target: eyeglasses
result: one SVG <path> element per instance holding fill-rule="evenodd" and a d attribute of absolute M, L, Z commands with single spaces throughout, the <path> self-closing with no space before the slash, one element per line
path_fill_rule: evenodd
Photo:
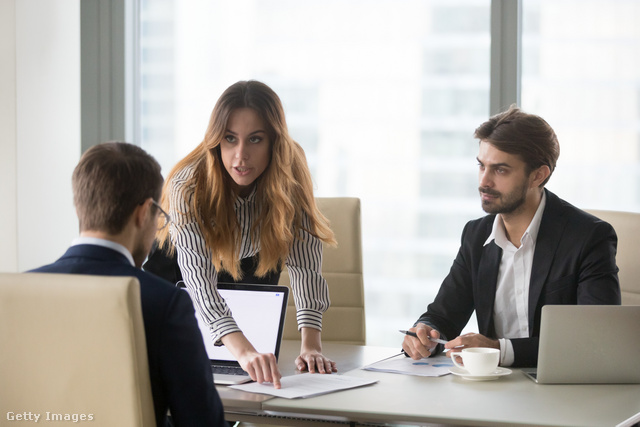
<path fill-rule="evenodd" d="M 162 230 L 163 229 L 169 224 L 172 222 L 171 216 L 166 212 L 164 211 L 160 205 L 156 201 L 152 199 L 152 204 L 159 210 L 162 215 L 162 216 L 159 220 L 158 226 L 158 230 Z"/>

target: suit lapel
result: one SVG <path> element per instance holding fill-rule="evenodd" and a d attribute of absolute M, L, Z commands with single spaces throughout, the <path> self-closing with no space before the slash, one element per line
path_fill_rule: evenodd
<path fill-rule="evenodd" d="M 477 302 L 475 305 L 477 313 L 479 332 L 484 335 L 489 336 L 493 336 L 493 310 L 495 299 L 499 268 L 502 256 L 502 250 L 492 241 L 483 247 L 482 254 L 478 270 L 478 280 L 475 298 Z"/>
<path fill-rule="evenodd" d="M 536 311 L 541 293 L 548 276 L 560 239 L 560 237 L 564 230 L 567 219 L 563 214 L 558 197 L 552 193 L 545 189 L 547 200 L 537 237 L 532 267 L 529 289 L 528 313 L 529 321 L 529 333 L 533 330 Z"/>

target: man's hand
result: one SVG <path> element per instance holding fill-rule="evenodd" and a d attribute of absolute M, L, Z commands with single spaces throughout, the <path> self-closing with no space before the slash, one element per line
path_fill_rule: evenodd
<path fill-rule="evenodd" d="M 449 341 L 445 345 L 445 349 L 451 349 L 455 348 L 458 349 L 476 347 L 483 347 L 500 349 L 499 340 L 490 339 L 480 334 L 474 333 L 468 333 Z"/>
<path fill-rule="evenodd" d="M 435 338 L 439 338 L 441 333 L 424 324 L 419 324 L 415 327 L 408 330 L 417 334 L 417 338 L 407 335 L 406 334 L 403 342 L 402 347 L 406 354 L 410 356 L 412 359 L 417 360 L 428 357 L 432 354 L 437 344 L 429 340 L 429 337 Z"/>

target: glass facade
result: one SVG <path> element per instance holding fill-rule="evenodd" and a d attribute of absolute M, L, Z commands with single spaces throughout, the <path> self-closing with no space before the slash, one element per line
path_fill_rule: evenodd
<path fill-rule="evenodd" d="M 159 159 L 165 173 L 202 140 L 213 105 L 226 87 L 239 80 L 258 79 L 273 87 L 283 101 L 291 134 L 305 149 L 315 184 L 315 196 L 351 196 L 361 198 L 368 344 L 397 346 L 402 341 L 396 329 L 410 327 L 434 297 L 457 252 L 462 228 L 468 220 L 483 216 L 477 193 L 477 144 L 472 131 L 489 116 L 490 70 L 490 0 L 329 0 L 320 2 L 285 0 L 235 0 L 231 2 L 208 0 L 141 0 L 141 145 Z M 562 155 L 548 188 L 578 207 L 640 211 L 640 25 L 640 3 L 634 0 L 523 0 L 521 107 L 526 111 L 541 115 L 558 131 Z M 476 330 L 474 318 L 467 329 Z"/>
<path fill-rule="evenodd" d="M 561 152 L 556 171 L 547 187 L 578 207 L 630 211 L 640 211 L 640 25 L 640 2 L 633 0 L 526 0 L 523 11 L 523 52 L 522 105 L 525 110 L 535 112 L 545 118 L 556 131 L 560 142 Z"/>
<path fill-rule="evenodd" d="M 490 49 L 490 1 L 398 1 L 394 0 L 340 1 L 203 1 L 141 1 L 142 146 L 162 162 L 164 173 L 201 141 L 214 103 L 225 88 L 237 80 L 259 79 L 272 87 L 281 96 L 292 136 L 304 147 L 314 179 L 316 196 L 352 196 L 361 198 L 368 343 L 394 345 L 401 341 L 396 329 L 409 327 L 432 300 L 457 251 L 460 233 L 465 222 L 482 214 L 477 195 L 474 128 L 488 116 Z"/>

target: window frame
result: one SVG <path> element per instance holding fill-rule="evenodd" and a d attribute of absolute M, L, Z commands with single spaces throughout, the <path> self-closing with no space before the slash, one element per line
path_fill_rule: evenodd
<path fill-rule="evenodd" d="M 140 104 L 139 26 L 140 0 L 82 0 L 81 5 L 81 41 L 82 151 L 105 140 L 123 140 L 137 145 L 141 145 Z M 491 27 L 489 112 L 496 114 L 514 103 L 519 104 L 521 92 L 522 26 L 522 0 L 491 0 Z"/>

